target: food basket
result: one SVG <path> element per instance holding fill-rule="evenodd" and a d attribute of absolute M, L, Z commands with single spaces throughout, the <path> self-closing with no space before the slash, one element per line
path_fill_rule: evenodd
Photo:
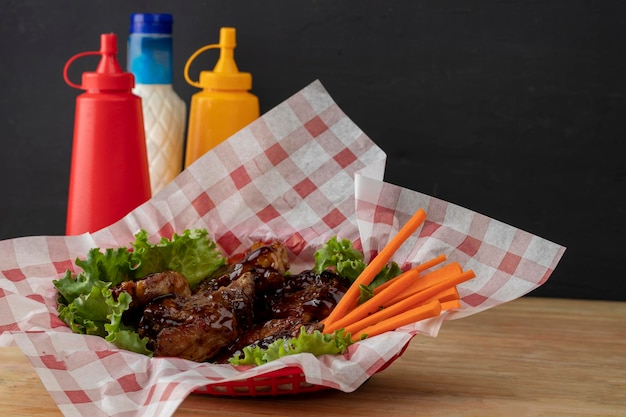
<path fill-rule="evenodd" d="M 292 395 L 311 393 L 331 389 L 331 387 L 322 385 L 312 384 L 308 382 L 301 368 L 293 366 L 289 366 L 284 368 L 242 380 L 233 381 L 222 383 L 206 385 L 195 390 L 194 393 L 215 396 L 248 397 Z M 383 371 L 402 355 L 408 346 L 407 343 L 402 350 L 376 371 L 376 373 Z"/>
<path fill-rule="evenodd" d="M 301 369 L 297 367 L 288 367 L 255 377 L 248 378 L 244 380 L 209 385 L 195 390 L 194 393 L 218 396 L 243 396 L 247 397 L 289 395 L 310 393 L 328 389 L 328 387 L 308 383 Z"/>
<path fill-rule="evenodd" d="M 35 368 L 48 392 L 66 416 L 170 416 L 191 392 L 216 396 L 269 396 L 312 393 L 330 388 L 350 393 L 400 357 L 415 335 L 436 336 L 444 321 L 463 318 L 517 298 L 545 283 L 566 250 L 561 246 L 457 205 L 383 181 L 386 156 L 339 108 L 319 81 L 315 81 L 197 160 L 153 198 L 116 223 L 94 233 L 77 236 L 37 236 L 0 241 L 0 346 L 16 344 Z M 156 240 L 187 229 L 206 228 L 225 254 L 240 253 L 256 241 L 282 240 L 290 252 L 291 271 L 310 269 L 314 251 L 335 235 L 350 240 L 371 260 L 419 207 L 429 216 L 419 230 L 393 256 L 399 265 L 413 265 L 441 254 L 476 273 L 476 278 L 459 286 L 461 308 L 352 344 L 345 355 L 294 354 L 254 368 L 191 362 L 178 358 L 151 358 L 116 348 L 100 337 L 75 334 L 59 319 L 56 308 L 57 295 L 52 282 L 69 270 L 75 271 L 75 258 L 84 258 L 91 248 L 126 247 L 140 229 Z"/>

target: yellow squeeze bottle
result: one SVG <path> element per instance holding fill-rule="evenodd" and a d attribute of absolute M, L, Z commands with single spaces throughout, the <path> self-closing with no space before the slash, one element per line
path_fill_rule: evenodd
<path fill-rule="evenodd" d="M 246 126 L 259 117 L 259 102 L 257 97 L 249 92 L 252 86 L 252 77 L 250 73 L 239 71 L 234 59 L 234 50 L 236 46 L 236 32 L 234 28 L 225 27 L 220 30 L 220 43 L 204 46 L 191 55 L 186 64 L 184 74 L 186 81 L 191 85 L 203 90 L 191 96 L 185 160 L 185 168 L 208 151 Z M 220 49 L 219 59 L 212 71 L 200 71 L 199 83 L 192 81 L 188 74 L 191 63 L 198 55 L 207 50 L 216 48 Z"/>

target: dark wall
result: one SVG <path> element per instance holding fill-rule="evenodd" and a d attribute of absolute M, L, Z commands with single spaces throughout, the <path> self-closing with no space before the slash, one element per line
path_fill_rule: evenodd
<path fill-rule="evenodd" d="M 253 92 L 260 97 L 263 113 L 319 78 L 343 110 L 388 153 L 387 181 L 443 198 L 569 247 L 551 280 L 534 295 L 626 300 L 626 287 L 622 265 L 625 236 L 623 117 L 626 113 L 625 88 L 626 3 L 618 1 L 411 1 L 282 0 L 278 1 L 138 1 L 0 0 L 0 239 L 29 235 L 64 234 L 75 99 L 80 92 L 65 85 L 62 75 L 63 64 L 75 53 L 98 49 L 100 33 L 118 33 L 123 66 L 129 14 L 138 11 L 174 13 L 175 25 L 175 88 L 187 103 L 196 90 L 185 83 L 182 69 L 187 58 L 200 46 L 217 42 L 220 26 L 237 27 L 236 59 L 240 69 L 254 73 Z M 96 62 L 85 59 L 74 64 L 72 74 L 78 82 L 81 71 L 95 69 Z M 212 69 L 217 56 L 207 52 L 191 70 Z"/>

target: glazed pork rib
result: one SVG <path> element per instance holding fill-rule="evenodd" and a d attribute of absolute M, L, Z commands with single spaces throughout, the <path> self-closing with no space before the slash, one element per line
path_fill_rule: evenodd
<path fill-rule="evenodd" d="M 132 313 L 127 318 L 135 323 L 139 335 L 149 339 L 148 347 L 158 356 L 179 357 L 195 361 L 224 362 L 248 345 L 266 346 L 277 339 L 297 336 L 302 325 L 309 331 L 323 328 L 319 322 L 327 316 L 348 288 L 349 284 L 330 271 L 317 274 L 312 271 L 304 271 L 299 274 L 290 274 L 287 250 L 281 242 L 255 244 L 235 262 L 230 263 L 213 276 L 206 279 L 192 292 L 186 285 L 186 280 L 179 274 L 169 271 L 151 275 L 142 280 L 122 283 L 114 289 L 114 293 L 127 292 L 133 296 Z"/>
<path fill-rule="evenodd" d="M 223 352 L 220 357 L 216 358 L 215 362 L 225 362 L 234 355 L 241 354 L 243 349 L 247 346 L 256 346 L 265 348 L 278 339 L 287 339 L 298 336 L 303 326 L 308 333 L 317 330 L 322 330 L 323 326 L 320 322 L 327 316 L 344 294 L 350 283 L 328 270 L 318 274 L 311 270 L 307 270 L 297 274 L 285 274 L 283 287 L 275 291 L 257 295 L 255 321 L 252 327 L 242 333 L 235 343 Z"/>
<path fill-rule="evenodd" d="M 243 330 L 252 325 L 255 295 L 254 275 L 246 273 L 226 286 L 212 292 L 198 292 L 186 297 L 176 295 L 159 298 L 148 304 L 139 323 L 138 331 L 140 335 L 150 339 L 155 356 L 174 356 L 200 362 L 209 360 L 225 347 L 233 343 Z"/>
<path fill-rule="evenodd" d="M 255 306 L 259 293 L 274 292 L 283 286 L 284 274 L 289 268 L 289 260 L 286 248 L 280 243 L 275 242 L 271 244 L 254 244 L 240 261 L 229 265 L 215 277 L 204 280 L 192 294 L 168 294 L 154 299 L 145 306 L 138 327 L 139 336 L 150 338 L 149 347 L 153 350 L 155 356 L 174 356 L 201 362 L 210 360 L 222 350 L 233 344 L 241 335 L 253 325 L 255 318 Z"/>
<path fill-rule="evenodd" d="M 284 275 L 289 269 L 290 265 L 287 250 L 283 244 L 279 242 L 273 242 L 268 244 L 258 243 L 253 244 L 240 260 L 230 262 L 221 270 L 216 273 L 215 276 L 201 282 L 196 291 L 200 292 L 210 290 L 214 291 L 223 286 L 227 286 L 231 282 L 237 279 L 245 273 L 250 272 L 254 274 L 255 278 L 255 289 L 257 293 L 263 293 L 275 291 L 283 286 L 284 279 Z"/>
<path fill-rule="evenodd" d="M 116 301 L 121 292 L 125 292 L 131 295 L 132 299 L 130 307 L 132 309 L 141 308 L 147 304 L 152 300 L 161 296 L 175 294 L 185 297 L 191 295 L 191 290 L 187 280 L 182 274 L 174 271 L 165 271 L 148 275 L 141 280 L 133 281 L 126 281 L 112 288 L 113 295 Z"/>

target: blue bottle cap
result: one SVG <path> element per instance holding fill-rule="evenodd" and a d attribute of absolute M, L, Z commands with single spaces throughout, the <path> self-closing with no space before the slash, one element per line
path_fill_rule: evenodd
<path fill-rule="evenodd" d="M 128 70 L 134 74 L 137 84 L 172 84 L 172 33 L 173 19 L 171 14 L 152 14 L 136 13 L 131 15 L 130 22 L 130 32 L 128 46 Z"/>
<path fill-rule="evenodd" d="M 172 34 L 173 18 L 171 14 L 139 13 L 132 13 L 130 19 L 130 33 L 140 33 L 163 34 Z"/>

